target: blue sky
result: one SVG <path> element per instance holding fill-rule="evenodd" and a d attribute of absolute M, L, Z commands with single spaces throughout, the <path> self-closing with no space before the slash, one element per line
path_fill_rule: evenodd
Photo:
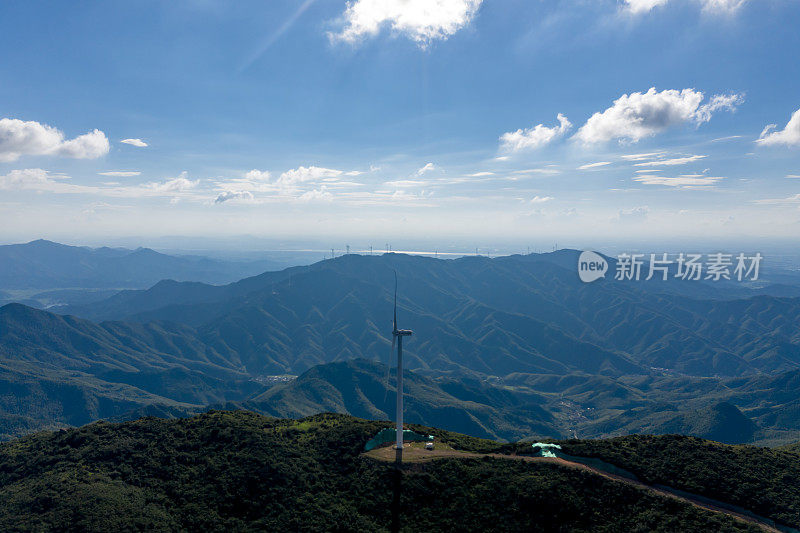
<path fill-rule="evenodd" d="M 800 31 L 800 2 L 793 0 L 571 0 L 271 0 L 267 2 L 191 0 L 176 2 L 5 2 L 0 7 L 0 240 L 10 242 L 42 237 L 72 241 L 129 236 L 152 238 L 165 235 L 320 237 L 454 239 L 476 236 L 485 239 L 666 238 L 792 238 L 800 232 L 800 112 Z"/>

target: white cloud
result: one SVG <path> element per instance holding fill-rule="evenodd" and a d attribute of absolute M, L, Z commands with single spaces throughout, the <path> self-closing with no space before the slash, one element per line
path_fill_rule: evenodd
<path fill-rule="evenodd" d="M 791 147 L 800 146 L 800 108 L 792 114 L 789 121 L 783 130 L 776 130 L 777 125 L 773 124 L 766 126 L 757 141 L 760 144 L 769 146 L 772 145 L 782 145 Z"/>
<path fill-rule="evenodd" d="M 4 176 L 0 176 L 0 189 L 11 190 L 30 190 L 38 192 L 60 194 L 80 194 L 95 195 L 111 197 L 138 198 L 180 195 L 184 197 L 192 195 L 188 193 L 199 185 L 200 180 L 193 181 L 188 179 L 185 172 L 176 178 L 168 179 L 162 182 L 154 182 L 125 186 L 121 186 L 116 182 L 107 182 L 100 185 L 83 185 L 73 183 L 69 176 L 59 173 L 54 173 L 38 168 L 19 170 L 13 170 Z"/>
<path fill-rule="evenodd" d="M 555 175 L 561 172 L 553 168 L 532 168 L 530 169 L 525 169 L 512 171 L 512 174 L 520 175 L 521 174 L 534 174 Z"/>
<path fill-rule="evenodd" d="M 524 150 L 540 148 L 550 143 L 556 139 L 562 136 L 570 129 L 572 125 L 568 119 L 563 115 L 559 113 L 557 117 L 560 125 L 552 127 L 547 127 L 540 123 L 533 128 L 519 129 L 513 132 L 507 132 L 500 136 L 501 147 L 504 151 L 513 152 Z"/>
<path fill-rule="evenodd" d="M 662 159 L 637 163 L 633 166 L 675 166 L 688 164 L 706 158 L 706 155 L 692 155 L 688 156 L 668 159 Z"/>
<path fill-rule="evenodd" d="M 329 189 L 345 189 L 364 185 L 353 181 L 345 181 L 340 178 L 347 176 L 357 176 L 364 173 L 360 171 L 348 171 L 312 166 L 306 167 L 300 166 L 294 169 L 287 170 L 274 179 L 269 171 L 254 169 L 245 173 L 244 177 L 230 178 L 221 178 L 212 180 L 220 199 L 219 203 L 232 199 L 241 200 L 251 200 L 241 194 L 245 192 L 252 194 L 259 193 L 259 201 L 295 199 L 310 200 L 327 199 L 333 196 Z M 314 187 L 319 185 L 323 186 L 314 193 Z"/>
<path fill-rule="evenodd" d="M 271 173 L 268 171 L 263 171 L 256 169 L 248 171 L 245 175 L 245 179 L 252 181 L 261 181 L 265 182 L 269 181 L 271 177 Z"/>
<path fill-rule="evenodd" d="M 130 138 L 128 139 L 124 139 L 120 141 L 122 143 L 131 145 L 137 147 L 147 147 L 148 145 L 149 144 L 140 139 L 136 138 Z"/>
<path fill-rule="evenodd" d="M 421 180 L 412 180 L 398 180 L 385 182 L 384 185 L 391 187 L 400 188 L 418 187 L 427 185 L 428 182 Z"/>
<path fill-rule="evenodd" d="M 714 139 L 709 142 L 714 142 L 714 143 L 718 142 L 722 142 L 739 139 L 743 137 L 742 135 L 729 135 L 731 136 L 727 136 L 719 138 Z"/>
<path fill-rule="evenodd" d="M 333 201 L 333 195 L 327 191 L 325 186 L 322 186 L 321 188 L 308 191 L 302 194 L 298 199 L 303 202 L 322 201 Z"/>
<path fill-rule="evenodd" d="M 649 153 L 643 153 L 637 154 L 621 155 L 622 159 L 629 161 L 640 161 L 653 158 L 662 156 L 666 152 L 653 152 Z"/>
<path fill-rule="evenodd" d="M 102 131 L 96 129 L 91 132 L 77 137 L 73 139 L 63 142 L 56 153 L 61 156 L 80 159 L 96 159 L 108 153 L 110 148 L 109 142 L 105 135 Z"/>
<path fill-rule="evenodd" d="M 133 206 L 118 205 L 110 204 L 106 202 L 93 202 L 85 208 L 82 212 L 82 214 L 88 216 L 97 214 L 98 212 L 107 211 L 115 211 L 120 210 L 129 209 Z"/>
<path fill-rule="evenodd" d="M 247 191 L 223 191 L 218 195 L 214 201 L 215 204 L 220 204 L 229 201 L 233 200 L 250 201 L 254 200 L 254 196 L 251 192 Z"/>
<path fill-rule="evenodd" d="M 142 173 L 138 171 L 107 171 L 105 172 L 98 172 L 98 174 L 103 176 L 118 177 L 131 177 L 138 176 Z"/>
<path fill-rule="evenodd" d="M 532 203 L 536 204 L 541 203 L 545 203 L 550 201 L 553 200 L 553 197 L 547 196 L 538 196 L 538 195 L 533 197 L 530 201 Z"/>
<path fill-rule="evenodd" d="M 664 5 L 669 1 L 667 0 L 624 0 L 626 7 L 628 11 L 635 14 L 648 12 L 656 7 Z"/>
<path fill-rule="evenodd" d="M 691 122 L 700 123 L 707 122 L 715 111 L 722 109 L 733 110 L 743 99 L 738 95 L 719 95 L 712 97 L 708 104 L 701 106 L 704 96 L 702 92 L 691 89 L 658 91 L 653 87 L 645 93 L 636 92 L 622 95 L 605 111 L 596 113 L 581 127 L 574 137 L 585 143 L 593 143 L 604 142 L 616 139 L 622 142 L 637 142 L 642 139 L 653 136 L 673 126 Z"/>
<path fill-rule="evenodd" d="M 355 43 L 365 38 L 377 35 L 385 26 L 389 26 L 393 32 L 402 34 L 424 47 L 434 40 L 446 39 L 470 23 L 480 7 L 482 0 L 355 0 L 348 3 L 344 15 L 344 28 L 338 33 L 329 35 L 332 39 Z"/>
<path fill-rule="evenodd" d="M 312 166 L 308 167 L 301 166 L 297 168 L 289 170 L 281 174 L 277 182 L 283 185 L 290 185 L 317 181 L 324 178 L 337 177 L 343 174 L 343 171 L 339 170 L 325 168 Z"/>
<path fill-rule="evenodd" d="M 0 189 L 11 190 L 47 190 L 51 185 L 59 183 L 56 181 L 69 178 L 63 175 L 52 175 L 46 170 L 37 168 L 31 169 L 13 170 L 4 176 L 0 176 Z"/>
<path fill-rule="evenodd" d="M 703 6 L 704 10 L 709 12 L 728 13 L 734 12 L 745 4 L 747 0 L 699 0 Z"/>
<path fill-rule="evenodd" d="M 712 13 L 732 13 L 739 9 L 747 0 L 694 0 L 701 5 L 704 11 Z M 623 0 L 625 9 L 629 12 L 633 14 L 647 13 L 657 7 L 666 5 L 671 0 Z"/>
<path fill-rule="evenodd" d="M 791 179 L 800 179 L 800 175 L 794 174 L 789 174 L 784 177 Z"/>
<path fill-rule="evenodd" d="M 224 192 L 239 192 L 241 191 L 273 193 L 279 190 L 282 186 L 271 182 L 271 175 L 269 171 L 262 171 L 257 169 L 253 169 L 245 173 L 244 177 L 231 178 L 215 180 L 214 183 L 216 187 Z"/>
<path fill-rule="evenodd" d="M 668 177 L 649 174 L 634 176 L 633 180 L 646 185 L 652 185 L 682 188 L 707 188 L 716 184 L 726 178 L 707 176 L 701 174 L 683 175 L 675 177 Z"/>
<path fill-rule="evenodd" d="M 416 171 L 416 176 L 421 176 L 428 172 L 433 170 L 437 168 L 435 166 L 434 164 L 429 162 L 425 165 Z"/>
<path fill-rule="evenodd" d="M 485 171 L 483 172 L 478 172 L 466 175 L 469 177 L 486 177 L 494 175 L 494 172 Z"/>
<path fill-rule="evenodd" d="M 2 118 L 0 122 L 0 162 L 10 162 L 15 161 L 24 155 L 52 155 L 82 159 L 92 159 L 100 157 L 108 153 L 110 147 L 108 140 L 103 132 L 96 129 L 90 132 L 70 140 L 65 140 L 63 133 L 56 128 L 33 121 L 24 121 L 16 119 Z"/>
<path fill-rule="evenodd" d="M 192 181 L 187 178 L 187 174 L 184 170 L 179 177 L 167 180 L 163 182 L 151 182 L 144 185 L 144 188 L 160 193 L 184 192 L 195 188 L 199 184 L 199 180 Z"/>
<path fill-rule="evenodd" d="M 787 204 L 791 204 L 800 203 L 800 194 L 796 194 L 785 198 L 767 199 L 755 200 L 755 204 L 774 205 Z"/>
<path fill-rule="evenodd" d="M 732 93 L 725 95 L 715 95 L 705 104 L 699 107 L 695 115 L 695 120 L 698 124 L 710 121 L 712 114 L 720 110 L 723 110 L 731 112 L 735 111 L 738 106 L 744 103 L 744 95 L 737 93 Z"/>
<path fill-rule="evenodd" d="M 587 170 L 606 166 L 612 164 L 611 162 L 595 162 L 597 163 L 592 163 L 583 165 L 579 167 L 578 166 L 578 170 Z"/>

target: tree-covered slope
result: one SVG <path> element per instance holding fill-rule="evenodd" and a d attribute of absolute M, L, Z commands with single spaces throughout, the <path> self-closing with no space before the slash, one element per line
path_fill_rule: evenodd
<path fill-rule="evenodd" d="M 405 419 L 416 423 L 439 427 L 479 437 L 508 440 L 560 434 L 560 429 L 555 427 L 553 417 L 545 408 L 547 398 L 533 393 L 514 393 L 482 384 L 476 380 L 434 380 L 408 371 L 404 378 L 405 400 Z M 390 419 L 394 413 L 396 394 L 395 381 L 396 373 L 385 366 L 365 360 L 353 360 L 314 367 L 294 381 L 276 386 L 246 402 L 248 407 L 273 416 L 298 418 L 322 412 L 345 413 L 367 419 Z"/>
<path fill-rule="evenodd" d="M 790 451 L 742 445 L 731 446 L 690 437 L 673 435 L 661 436 L 635 435 L 606 440 L 587 440 L 562 442 L 565 453 L 586 457 L 595 457 L 630 471 L 645 482 L 664 485 L 734 504 L 793 527 L 800 529 L 800 456 Z"/>
<path fill-rule="evenodd" d="M 500 458 L 439 460 L 406 468 L 399 476 L 392 465 L 361 456 L 365 442 L 385 424 L 345 416 L 321 415 L 298 421 L 267 418 L 246 412 L 212 412 L 198 417 L 168 421 L 150 418 L 122 424 L 97 423 L 74 430 L 33 435 L 0 446 L 0 529 L 19 531 L 60 530 L 89 531 L 175 530 L 210 531 L 388 531 L 396 512 L 403 531 L 757 531 L 751 525 L 585 471 L 549 463 L 516 461 Z M 463 448 L 485 449 L 487 442 L 424 429 Z"/>

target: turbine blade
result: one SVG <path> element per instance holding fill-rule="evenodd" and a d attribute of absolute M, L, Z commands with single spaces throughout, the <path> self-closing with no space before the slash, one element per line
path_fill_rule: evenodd
<path fill-rule="evenodd" d="M 390 370 L 392 365 L 392 359 L 394 355 L 395 349 L 396 337 L 393 332 L 392 336 L 392 340 L 390 352 L 390 355 L 384 376 L 384 382 L 383 384 L 385 392 L 383 403 L 382 405 L 385 405 L 388 395 L 388 387 Z M 387 413 L 391 411 L 390 409 Z"/>
<path fill-rule="evenodd" d="M 393 332 L 398 330 L 397 329 L 397 288 L 398 284 L 397 279 L 397 274 L 396 270 L 394 271 L 395 279 L 394 304 L 393 327 Z"/>

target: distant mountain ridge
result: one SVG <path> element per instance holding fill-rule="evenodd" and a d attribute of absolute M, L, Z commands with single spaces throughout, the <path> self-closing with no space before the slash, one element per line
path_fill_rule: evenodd
<path fill-rule="evenodd" d="M 97 248 L 70 246 L 44 240 L 37 240 L 24 244 L 0 245 L 0 289 L 37 289 L 42 290 L 72 288 L 144 288 L 164 279 L 171 279 L 212 283 L 227 283 L 271 268 L 274 264 L 268 261 L 244 262 L 228 262 L 196 256 L 175 256 L 163 254 L 147 248 L 130 249 L 105 247 Z"/>
<path fill-rule="evenodd" d="M 711 376 L 783 371 L 800 368 L 800 299 L 756 294 L 744 299 L 732 298 L 728 288 L 707 284 L 688 285 L 684 281 L 581 284 L 575 272 L 578 252 L 566 250 L 551 254 L 448 260 L 390 254 L 379 256 L 349 255 L 307 266 L 267 273 L 224 286 L 164 282 L 144 291 L 128 291 L 97 303 L 62 310 L 94 320 L 175 321 L 199 327 L 209 343 L 221 351 L 233 347 L 251 371 L 281 372 L 309 359 L 305 368 L 331 360 L 330 351 L 352 357 L 374 358 L 373 347 L 385 341 L 385 332 L 377 327 L 388 315 L 392 270 L 397 269 L 402 281 L 400 304 L 406 325 L 420 332 L 419 340 L 407 345 L 412 367 L 472 370 L 490 374 L 517 372 L 559 372 L 565 361 L 592 372 L 636 372 L 635 368 L 664 368 L 687 374 Z M 700 300 L 683 295 L 688 287 L 716 298 Z M 546 357 L 557 346 L 561 347 L 557 359 Z M 521 355 L 510 355 L 509 346 Z M 234 343 L 227 337 L 237 332 Z"/>

